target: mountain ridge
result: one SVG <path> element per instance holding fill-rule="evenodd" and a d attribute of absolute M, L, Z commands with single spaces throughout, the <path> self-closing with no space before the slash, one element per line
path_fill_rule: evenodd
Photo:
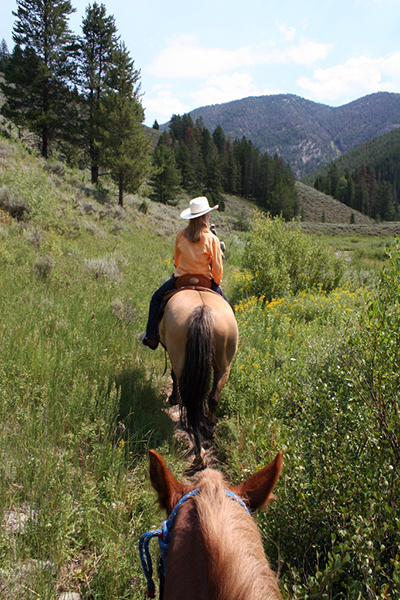
<path fill-rule="evenodd" d="M 389 170 L 385 164 L 391 159 L 397 166 L 397 171 L 395 175 L 396 183 L 399 179 L 400 173 L 400 126 L 384 134 L 366 142 L 341 155 L 332 163 L 327 163 L 307 176 L 302 180 L 305 184 L 313 186 L 318 177 L 327 175 L 331 167 L 336 165 L 338 170 L 339 175 L 344 175 L 348 171 L 352 172 L 363 163 L 370 166 L 380 173 L 383 177 L 387 178 Z"/>
<path fill-rule="evenodd" d="M 378 92 L 363 97 L 342 106 L 334 107 L 314 102 L 292 94 L 282 94 L 266 96 L 252 96 L 239 100 L 197 108 L 188 113 L 194 121 L 201 117 L 206 128 L 213 132 L 218 126 L 222 127 L 226 136 L 230 136 L 232 140 L 240 139 L 244 136 L 263 152 L 273 155 L 277 153 L 289 164 L 296 178 L 300 179 L 350 150 L 369 140 L 389 132 L 400 125 L 400 93 Z M 162 130 L 168 129 L 168 123 L 161 126 Z"/>

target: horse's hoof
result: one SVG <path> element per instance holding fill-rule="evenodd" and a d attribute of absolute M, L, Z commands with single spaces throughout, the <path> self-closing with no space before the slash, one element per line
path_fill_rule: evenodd
<path fill-rule="evenodd" d="M 198 471 L 206 468 L 207 466 L 206 453 L 203 447 L 199 446 L 201 447 L 196 449 L 196 454 L 195 458 L 193 462 L 193 467 Z"/>
<path fill-rule="evenodd" d="M 179 404 L 179 400 L 177 396 L 171 394 L 168 399 L 168 402 L 170 406 L 175 406 Z"/>

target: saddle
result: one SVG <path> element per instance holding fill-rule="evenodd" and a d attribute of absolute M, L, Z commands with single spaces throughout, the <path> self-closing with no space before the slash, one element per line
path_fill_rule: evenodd
<path fill-rule="evenodd" d="M 211 289 L 211 280 L 203 274 L 186 274 L 178 277 L 176 281 L 176 290 L 180 289 L 183 287 L 199 287 Z"/>
<path fill-rule="evenodd" d="M 170 291 L 164 296 L 158 315 L 158 322 L 162 319 L 166 305 L 171 297 L 182 290 L 192 289 L 193 290 L 204 291 L 219 295 L 218 293 L 211 289 L 211 280 L 204 275 L 200 274 L 186 274 L 181 276 L 176 279 L 176 289 Z"/>

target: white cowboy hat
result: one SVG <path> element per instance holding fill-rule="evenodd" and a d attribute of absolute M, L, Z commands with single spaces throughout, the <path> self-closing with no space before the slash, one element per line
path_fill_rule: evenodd
<path fill-rule="evenodd" d="M 211 207 L 209 206 L 208 199 L 203 196 L 192 199 L 189 203 L 189 208 L 184 210 L 179 216 L 183 219 L 193 219 L 204 215 L 218 208 L 218 205 Z"/>

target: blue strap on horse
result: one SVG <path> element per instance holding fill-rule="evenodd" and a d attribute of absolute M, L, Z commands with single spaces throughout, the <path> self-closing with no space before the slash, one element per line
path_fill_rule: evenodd
<path fill-rule="evenodd" d="M 149 547 L 150 540 L 154 537 L 158 537 L 161 554 L 161 568 L 165 577 L 165 572 L 166 558 L 172 530 L 178 510 L 182 504 L 199 492 L 199 488 L 196 489 L 182 497 L 176 505 L 166 521 L 163 522 L 161 528 L 150 531 L 142 535 L 139 541 L 139 551 L 142 568 L 147 580 L 147 594 L 149 598 L 155 598 L 155 586 L 152 578 L 153 572 L 152 562 Z"/>
<path fill-rule="evenodd" d="M 198 487 L 181 498 L 172 511 L 167 520 L 163 522 L 161 528 L 152 530 L 142 535 L 139 541 L 139 552 L 141 563 L 147 582 L 147 594 L 149 598 L 155 598 L 155 585 L 153 579 L 153 568 L 149 545 L 151 538 L 158 537 L 161 554 L 160 561 L 160 575 L 165 581 L 166 563 L 167 554 L 173 527 L 177 513 L 182 504 L 197 494 L 200 490 Z M 249 515 L 251 514 L 248 508 L 242 499 L 229 490 L 224 490 L 227 496 L 237 501 L 247 511 Z M 162 593 L 159 597 L 162 598 Z"/>

